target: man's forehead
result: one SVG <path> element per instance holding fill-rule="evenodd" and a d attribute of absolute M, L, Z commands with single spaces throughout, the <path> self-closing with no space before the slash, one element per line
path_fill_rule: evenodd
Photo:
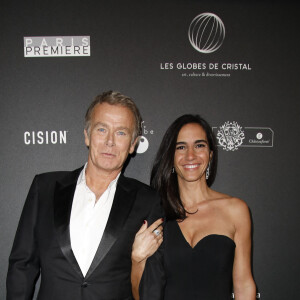
<path fill-rule="evenodd" d="M 92 121 L 94 125 L 98 124 L 102 124 L 106 126 L 108 126 L 112 124 L 115 126 L 126 128 L 133 128 L 134 126 L 134 116 L 130 109 L 124 106 L 118 105 L 113 105 L 106 103 L 102 103 L 96 105 L 93 111 L 92 117 Z"/>
<path fill-rule="evenodd" d="M 133 116 L 133 112 L 127 107 L 119 104 L 111 104 L 104 102 L 105 103 L 100 103 L 96 104 L 93 110 L 93 114 L 98 113 L 107 113 L 114 114 L 122 116 L 126 115 L 127 116 L 129 114 Z"/>

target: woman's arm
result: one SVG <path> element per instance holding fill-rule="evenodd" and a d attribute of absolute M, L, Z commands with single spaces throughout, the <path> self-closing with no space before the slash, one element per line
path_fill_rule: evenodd
<path fill-rule="evenodd" d="M 233 282 L 235 298 L 237 300 L 256 300 L 256 288 L 255 283 L 252 276 L 251 265 L 251 221 L 250 216 L 249 209 L 245 202 L 239 199 L 234 199 L 233 205 L 233 209 L 232 209 L 235 227 L 235 231 L 234 240 L 236 245 L 234 261 L 233 270 Z"/>
<path fill-rule="evenodd" d="M 131 280 L 133 296 L 135 300 L 139 300 L 139 284 L 145 268 L 147 258 L 153 255 L 157 250 L 161 244 L 163 240 L 163 229 L 161 225 L 163 221 L 162 219 L 157 219 L 152 225 L 147 228 L 147 221 L 145 220 L 143 225 L 137 233 L 132 247 L 132 253 L 131 257 L 132 261 Z M 154 230 L 158 230 L 157 234 L 153 233 Z"/>

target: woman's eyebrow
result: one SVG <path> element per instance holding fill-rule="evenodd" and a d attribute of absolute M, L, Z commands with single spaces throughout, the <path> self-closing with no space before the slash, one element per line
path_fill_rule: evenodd
<path fill-rule="evenodd" d="M 195 143 L 199 143 L 203 142 L 207 144 L 208 144 L 207 140 L 200 139 L 202 140 L 196 140 Z"/>

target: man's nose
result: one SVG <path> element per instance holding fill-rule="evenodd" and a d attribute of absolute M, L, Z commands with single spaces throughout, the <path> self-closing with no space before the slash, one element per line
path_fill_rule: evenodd
<path fill-rule="evenodd" d="M 109 133 L 107 134 L 106 145 L 109 146 L 110 146 L 110 147 L 115 145 L 115 138 L 113 133 Z"/>

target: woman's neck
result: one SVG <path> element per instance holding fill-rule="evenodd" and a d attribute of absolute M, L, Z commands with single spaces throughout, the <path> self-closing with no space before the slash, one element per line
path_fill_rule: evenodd
<path fill-rule="evenodd" d="M 181 181 L 178 182 L 179 186 L 180 196 L 183 204 L 186 209 L 195 207 L 196 206 L 204 201 L 209 199 L 211 191 L 211 189 L 207 186 L 206 181 L 205 179 L 205 182 L 202 180 L 201 180 L 193 182 Z"/>

